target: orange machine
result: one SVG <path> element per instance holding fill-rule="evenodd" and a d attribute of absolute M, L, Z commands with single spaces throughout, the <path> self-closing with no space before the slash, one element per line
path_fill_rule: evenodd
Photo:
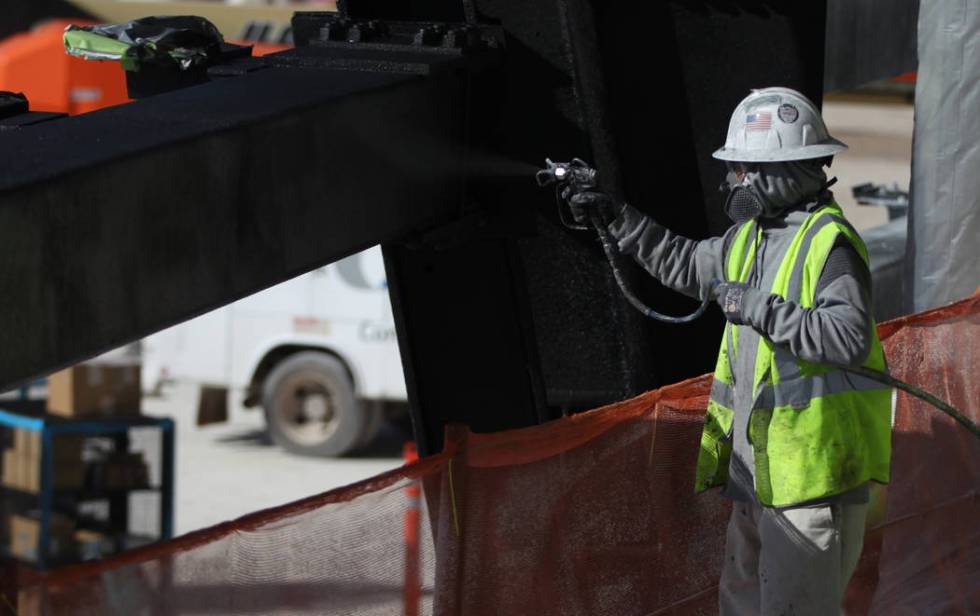
<path fill-rule="evenodd" d="M 23 92 L 29 100 L 31 110 L 79 114 L 128 101 L 125 74 L 116 62 L 89 61 L 67 55 L 64 50 L 62 37 L 65 27 L 72 23 L 83 25 L 90 23 L 77 20 L 55 19 L 40 24 L 30 31 L 14 35 L 0 42 L 0 90 Z M 241 43 L 254 45 L 253 55 L 261 55 L 286 49 L 289 45 L 249 42 Z"/>
<path fill-rule="evenodd" d="M 76 20 L 50 20 L 42 23 L 30 31 L 14 35 L 0 42 L 0 90 L 22 92 L 27 96 L 32 111 L 47 111 L 77 114 L 128 101 L 125 76 L 116 62 L 88 61 L 65 54 L 62 38 L 65 27 L 71 23 L 83 23 Z"/>

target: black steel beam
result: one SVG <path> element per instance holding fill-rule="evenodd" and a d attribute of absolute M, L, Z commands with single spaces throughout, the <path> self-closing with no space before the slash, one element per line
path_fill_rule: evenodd
<path fill-rule="evenodd" d="M 365 248 L 434 225 L 455 215 L 459 207 L 466 81 L 456 58 L 435 59 L 425 78 L 391 73 L 293 68 L 269 68 L 81 116 L 48 122 L 0 134 L 0 335 L 0 388 L 8 387 L 186 319 Z"/>
<path fill-rule="evenodd" d="M 441 248 L 386 246 L 389 277 L 418 438 L 425 452 L 438 451 L 446 423 L 462 422 L 481 432 L 515 428 L 628 397 L 657 386 L 711 370 L 723 321 L 715 311 L 693 325 L 665 325 L 643 318 L 623 300 L 593 234 L 567 230 L 558 221 L 553 194 L 532 184 L 530 162 L 583 156 L 598 165 L 603 188 L 621 196 L 675 230 L 695 239 L 720 234 L 728 227 L 717 188 L 725 169 L 710 153 L 723 142 L 731 112 L 752 87 L 783 85 L 799 88 L 819 102 L 821 95 L 825 9 L 823 2 L 789 4 L 759 0 L 649 3 L 589 0 L 478 0 L 460 3 L 482 23 L 498 24 L 507 35 L 494 118 L 476 112 L 483 135 L 475 141 L 494 153 L 498 169 L 493 177 L 473 177 L 466 196 L 480 204 L 488 219 L 482 227 L 459 230 L 457 241 Z M 660 310 L 680 314 L 694 310 L 696 303 L 660 286 L 637 267 L 628 272 L 643 296 Z M 367 0 L 372 16 L 383 17 L 386 3 L 398 18 L 405 19 L 404 3 Z"/>
<path fill-rule="evenodd" d="M 552 195 L 533 186 L 533 162 L 582 156 L 596 162 L 605 188 L 692 238 L 718 235 L 727 227 L 716 188 L 725 170 L 709 154 L 724 139 L 729 113 L 750 88 L 771 85 L 795 86 L 819 101 L 823 74 L 825 4 L 757 0 L 649 3 L 589 0 L 459 0 L 444 0 L 437 11 L 504 31 L 504 59 L 499 72 L 470 81 L 466 52 L 441 45 L 426 58 L 415 45 L 388 39 L 346 44 L 347 37 L 323 39 L 322 16 L 310 15 L 296 31 L 309 46 L 270 60 L 274 67 L 81 117 L 36 125 L 0 140 L 0 258 L 8 266 L 0 281 L 6 302 L 0 307 L 0 385 L 7 385 L 147 333 L 378 242 L 383 242 L 416 429 L 424 453 L 439 450 L 445 424 L 461 421 L 483 431 L 519 427 L 621 398 L 710 369 L 721 329 L 717 313 L 692 326 L 665 326 L 643 318 L 621 298 L 593 235 L 561 226 Z M 347 17 L 427 19 L 435 5 L 384 0 L 349 0 Z M 679 313 L 695 307 L 635 268 L 629 276 L 657 309 Z"/>

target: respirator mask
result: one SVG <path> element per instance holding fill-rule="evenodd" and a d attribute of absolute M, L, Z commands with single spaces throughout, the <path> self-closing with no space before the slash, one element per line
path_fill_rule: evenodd
<path fill-rule="evenodd" d="M 828 181 L 824 169 L 832 161 L 828 158 L 797 161 L 782 161 L 759 163 L 729 162 L 726 180 L 719 189 L 728 193 L 724 205 L 724 211 L 732 221 L 738 224 L 757 218 L 774 218 L 788 211 L 813 203 L 829 200 L 832 196 L 827 189 L 833 184 L 835 180 Z"/>
<path fill-rule="evenodd" d="M 729 169 L 725 180 L 719 187 L 719 191 L 728 193 L 723 208 L 725 213 L 734 223 L 739 224 L 755 218 L 762 214 L 764 210 L 764 205 L 754 186 L 749 182 L 748 173 L 752 171 L 751 167 L 742 163 L 729 163 Z"/>

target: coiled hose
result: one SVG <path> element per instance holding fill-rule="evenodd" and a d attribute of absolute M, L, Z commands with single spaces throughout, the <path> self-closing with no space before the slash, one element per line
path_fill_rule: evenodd
<path fill-rule="evenodd" d="M 645 316 L 660 321 L 675 324 L 681 324 L 691 322 L 702 316 L 706 310 L 710 301 L 709 298 L 705 298 L 697 309 L 692 313 L 685 316 L 673 316 L 662 314 L 647 305 L 630 290 L 622 274 L 619 261 L 620 256 L 607 229 L 598 214 L 594 213 L 589 219 L 599 237 L 615 280 L 625 298 L 631 305 Z"/>

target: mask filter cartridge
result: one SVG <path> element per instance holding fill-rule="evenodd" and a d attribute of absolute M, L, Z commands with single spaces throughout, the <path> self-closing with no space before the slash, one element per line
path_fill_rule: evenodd
<path fill-rule="evenodd" d="M 727 216 L 735 223 L 742 223 L 757 217 L 762 213 L 763 209 L 762 205 L 752 190 L 741 185 L 737 185 L 730 190 L 724 205 L 724 210 Z"/>

